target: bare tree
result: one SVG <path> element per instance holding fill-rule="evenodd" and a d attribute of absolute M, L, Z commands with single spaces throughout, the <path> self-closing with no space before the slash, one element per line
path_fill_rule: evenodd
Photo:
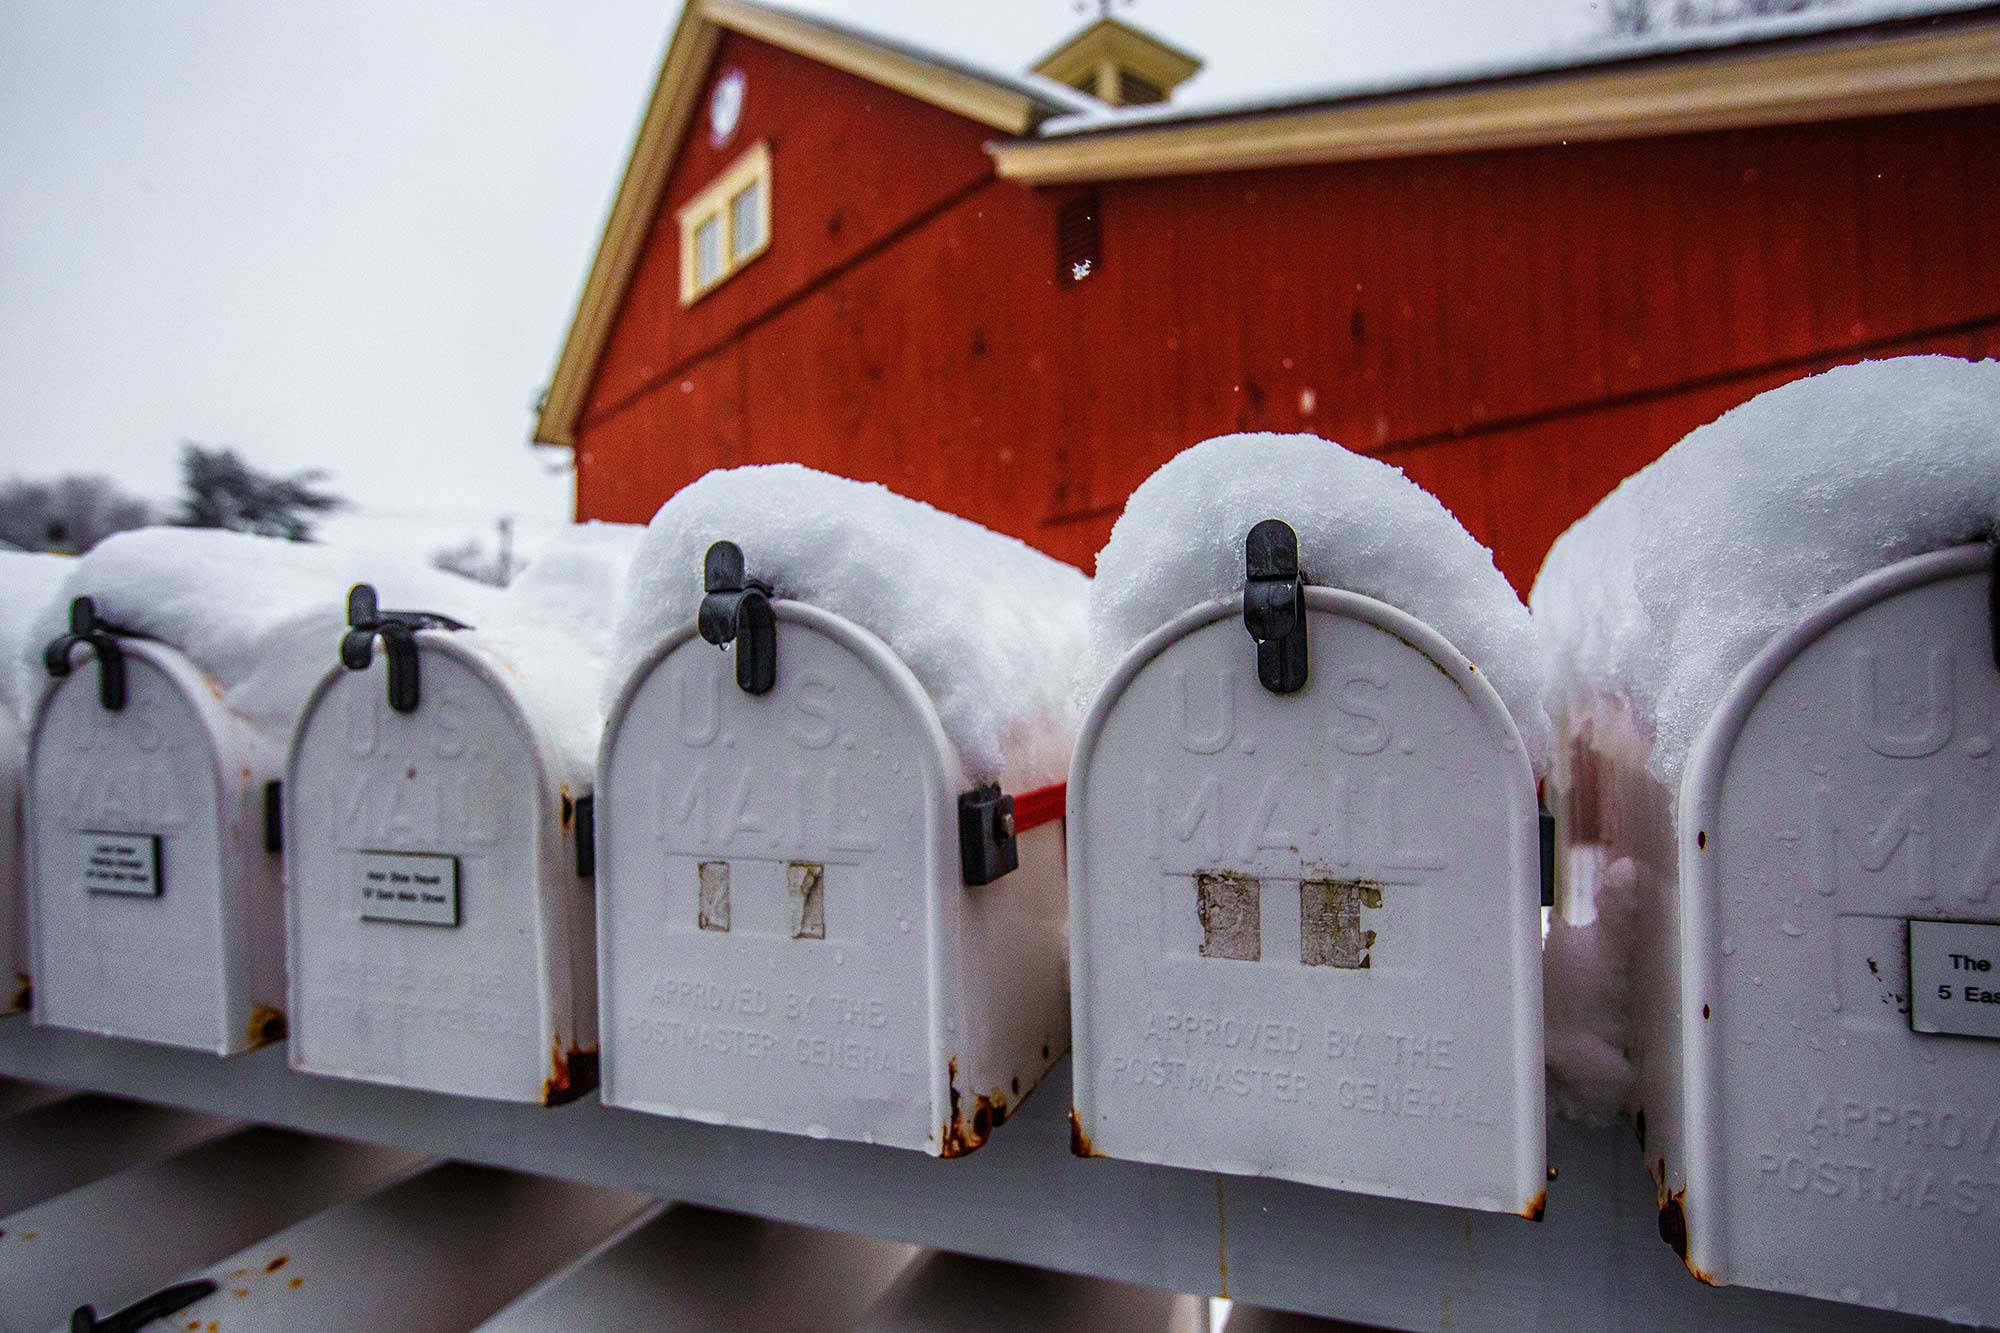
<path fill-rule="evenodd" d="M 145 526 L 154 520 L 149 504 L 120 490 L 114 482 L 103 476 L 68 475 L 48 481 L 16 479 L 0 485 L 0 540 L 24 550 L 82 554 L 112 533 Z"/>
<path fill-rule="evenodd" d="M 346 507 L 346 500 L 320 486 L 327 474 L 319 468 L 285 476 L 264 473 L 247 465 L 232 447 L 208 448 L 193 442 L 182 443 L 183 508 L 172 521 L 181 527 L 220 528 L 295 541 L 310 541 L 314 534 L 312 519 Z"/>
<path fill-rule="evenodd" d="M 1615 38 L 1645 36 L 1656 32 L 1716 29 L 1766 19 L 1849 6 L 1853 0 L 1603 0 L 1609 35 Z"/>
<path fill-rule="evenodd" d="M 483 583 L 495 586 L 506 586 L 519 571 L 519 565 L 513 554 L 513 520 L 503 516 L 497 521 L 498 545 L 496 553 L 489 557 L 484 543 L 476 538 L 469 538 L 460 543 L 433 551 L 430 563 L 435 567 Z"/>

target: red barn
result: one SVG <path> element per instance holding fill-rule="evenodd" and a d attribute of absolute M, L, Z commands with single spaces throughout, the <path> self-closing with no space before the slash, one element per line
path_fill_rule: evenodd
<path fill-rule="evenodd" d="M 1195 60 L 1115 20 L 1099 21 L 1024 77 L 993 74 L 827 22 L 732 0 L 688 0 L 537 424 L 536 440 L 575 448 L 578 517 L 642 521 L 673 491 L 711 468 L 787 459 L 891 485 L 1088 567 L 1131 489 L 1181 447 L 1228 430 L 1314 431 L 1398 465 L 1446 501 L 1524 591 L 1554 537 L 1621 479 L 1703 420 L 1767 387 L 1841 361 L 1923 349 L 1984 356 L 2000 350 L 2000 20 L 1994 12 L 1376 95 L 1203 115 L 1165 105 L 1104 115 L 1103 102 L 1162 101 Z"/>

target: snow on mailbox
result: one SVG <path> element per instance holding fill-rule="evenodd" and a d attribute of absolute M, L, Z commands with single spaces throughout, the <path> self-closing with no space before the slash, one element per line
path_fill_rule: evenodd
<path fill-rule="evenodd" d="M 337 559 L 325 549 L 216 531 L 154 529 L 114 536 L 74 563 L 62 596 L 45 613 L 34 651 L 48 681 L 30 741 L 26 803 L 36 1021 L 226 1054 L 246 1050 L 285 1034 L 277 784 L 285 737 L 305 693 L 304 678 L 278 627 L 310 606 Z"/>
<path fill-rule="evenodd" d="M 1085 578 L 1013 540 L 884 490 L 790 465 L 713 473 L 674 496 L 655 518 L 620 612 L 618 691 L 600 758 L 600 941 L 606 1033 L 603 1101 L 663 1114 L 957 1155 L 978 1147 L 1068 1046 L 1060 783 L 1075 724 L 1067 677 L 1083 642 Z"/>
<path fill-rule="evenodd" d="M 1210 441 L 1172 460 L 1135 492 L 1100 557 L 1091 595 L 1091 704 L 1075 751 L 1068 792 L 1075 1057 L 1074 1146 L 1079 1153 L 1138 1159 L 1496 1211 L 1538 1215 L 1545 1187 L 1539 926 L 1541 846 L 1535 767 L 1547 744 L 1538 652 L 1527 613 L 1481 548 L 1436 500 L 1392 469 L 1310 436 L 1240 435 Z"/>
<path fill-rule="evenodd" d="M 40 643 L 34 645 L 32 670 L 25 658 L 44 607 L 56 598 L 73 562 L 64 557 L 0 551 L 0 1015 L 28 1009 L 32 993 L 22 796 L 26 755 L 26 736 L 46 677 L 39 660 Z"/>
<path fill-rule="evenodd" d="M 553 1105 L 573 1099 L 593 1085 L 597 1051 L 591 767 L 601 724 L 599 692 L 613 600 L 637 540 L 638 528 L 593 524 L 568 529 L 470 625 L 428 603 L 423 610 L 384 610 L 371 586 L 354 588 L 338 664 L 325 673 L 294 734 L 287 770 L 287 900 L 294 1069 L 470 1096 Z"/>
<path fill-rule="evenodd" d="M 1849 366 L 1766 393 L 1695 432 L 1603 502 L 1556 545 L 1535 588 L 1534 606 L 1550 650 L 1551 703 L 1562 747 L 1566 898 L 1550 944 L 1552 1075 L 1578 1103 L 1630 1110 L 1657 1190 L 1661 1233 L 1700 1278 L 1986 1324 L 2000 1311 L 2000 837 L 2000 638 L 1992 537 L 2000 523 L 2000 364 L 1925 357 Z M 1614 997 L 1624 990 L 1630 1011 L 1559 1013 L 1558 993 Z"/>

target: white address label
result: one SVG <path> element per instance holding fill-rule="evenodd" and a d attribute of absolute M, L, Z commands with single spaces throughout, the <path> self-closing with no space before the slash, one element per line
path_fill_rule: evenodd
<path fill-rule="evenodd" d="M 458 858 L 443 854 L 364 852 L 355 854 L 361 918 L 368 920 L 456 927 L 459 923 Z"/>
<path fill-rule="evenodd" d="M 1910 920 L 1911 1025 L 1916 1032 L 2000 1038 L 2000 924 Z"/>
<path fill-rule="evenodd" d="M 130 834 L 88 831 L 79 834 L 83 885 L 87 892 L 157 898 L 162 892 L 160 870 L 160 838 L 156 835 Z"/>

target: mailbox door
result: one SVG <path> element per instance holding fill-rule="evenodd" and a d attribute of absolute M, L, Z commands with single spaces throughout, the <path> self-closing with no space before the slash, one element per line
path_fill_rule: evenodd
<path fill-rule="evenodd" d="M 101 706 L 96 663 L 81 664 L 45 698 L 32 743 L 26 809 L 32 871 L 35 1010 L 37 1022 L 214 1051 L 241 1050 L 263 1039 L 252 1019 L 256 997 L 247 940 L 256 933 L 259 909 L 268 914 L 267 937 L 276 944 L 275 902 L 258 902 L 245 881 L 244 841 L 253 835 L 244 818 L 243 739 L 217 704 L 211 683 L 178 652 L 162 645 L 125 640 L 127 703 L 116 713 Z"/>
<path fill-rule="evenodd" d="M 638 671 L 612 715 L 599 768 L 599 928 L 606 1044 L 603 1098 L 612 1104 L 702 1120 L 940 1151 L 945 1070 L 936 1068 L 934 1035 L 955 1021 L 935 993 L 942 892 L 960 892 L 956 855 L 937 812 L 952 807 L 951 760 L 928 700 L 906 668 L 871 634 L 809 606 L 779 601 L 776 687 L 757 697 L 736 686 L 733 656 L 685 632 Z"/>
<path fill-rule="evenodd" d="M 1693 754 L 1681 796 L 1684 1106 L 1689 1138 L 1684 1207 L 1690 1265 L 1711 1278 L 1987 1323 L 2000 1313 L 2000 1040 L 2000 798 L 2000 680 L 1992 645 L 1986 546 L 1910 559 L 1853 584 L 1746 667 Z M 1911 922 L 1969 923 L 1917 929 L 1921 995 L 1913 995 Z M 1913 1031 L 1912 1001 L 1918 1021 L 1941 1016 L 1939 1033 Z"/>
<path fill-rule="evenodd" d="M 1308 588 L 1310 680 L 1297 694 L 1273 695 L 1259 684 L 1238 598 L 1196 609 L 1135 647 L 1094 703 L 1078 743 L 1069 792 L 1077 1147 L 1085 1151 L 1500 1211 L 1538 1212 L 1544 1183 L 1537 805 L 1532 773 L 1513 722 L 1485 680 L 1433 630 L 1386 605 L 1345 592 Z"/>
<path fill-rule="evenodd" d="M 420 701 L 411 714 L 389 708 L 383 658 L 364 671 L 334 670 L 322 683 L 295 736 L 287 780 L 287 895 L 293 1006 L 292 1063 L 305 1071 L 505 1100 L 547 1102 L 569 1094 L 577 1036 L 568 998 L 580 985 L 571 973 L 566 896 L 586 891 L 562 855 L 560 784 L 550 781 L 548 753 L 504 682 L 482 656 L 441 633 L 420 634 Z"/>
<path fill-rule="evenodd" d="M 21 800 L 26 749 L 11 711 L 0 707 L 0 1015 L 26 1009 L 30 993 L 31 965 L 28 958 L 27 903 Z"/>

